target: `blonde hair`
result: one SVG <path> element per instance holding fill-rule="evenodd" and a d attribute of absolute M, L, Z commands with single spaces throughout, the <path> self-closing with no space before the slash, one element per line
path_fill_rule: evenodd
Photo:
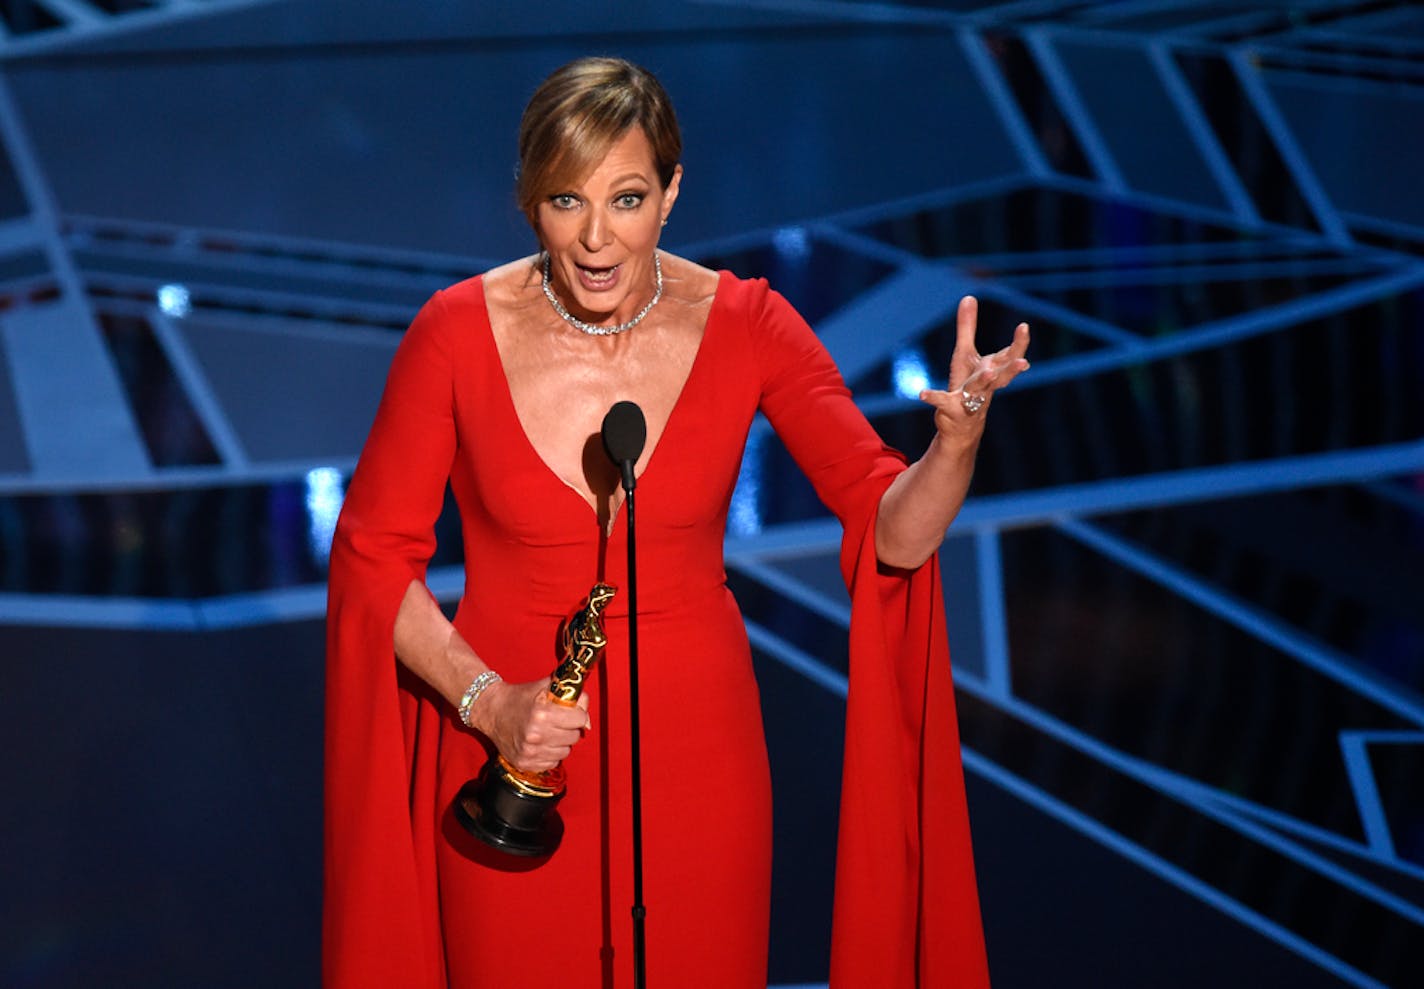
<path fill-rule="evenodd" d="M 519 164 L 516 191 L 517 203 L 532 225 L 539 202 L 564 189 L 595 169 L 610 148 L 634 126 L 641 126 L 651 145 L 659 181 L 665 189 L 672 180 L 683 147 L 676 117 L 666 92 L 652 73 L 620 58 L 586 57 L 559 68 L 540 85 L 526 107 L 519 130 Z"/>

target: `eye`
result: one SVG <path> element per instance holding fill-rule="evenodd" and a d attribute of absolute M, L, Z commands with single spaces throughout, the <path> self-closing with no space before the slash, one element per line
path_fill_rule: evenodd
<path fill-rule="evenodd" d="M 615 204 L 620 209 L 630 210 L 638 208 L 644 200 L 644 195 L 641 193 L 625 192 L 616 197 Z"/>
<path fill-rule="evenodd" d="M 556 194 L 549 197 L 549 201 L 555 208 L 563 210 L 568 210 L 576 208 L 579 204 L 577 197 L 571 194 Z"/>

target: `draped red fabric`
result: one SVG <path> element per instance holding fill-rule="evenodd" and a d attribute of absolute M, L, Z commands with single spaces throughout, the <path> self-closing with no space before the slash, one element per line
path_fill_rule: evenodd
<path fill-rule="evenodd" d="M 794 310 L 762 282 L 742 282 L 723 272 L 698 367 L 680 404 L 679 437 L 647 481 L 649 537 L 667 547 L 645 559 L 676 564 L 689 537 L 709 546 L 699 572 L 719 573 L 721 530 L 744 432 L 758 406 L 846 530 L 841 565 L 852 596 L 850 693 L 837 867 L 831 978 L 837 988 L 987 985 L 938 572 L 934 560 L 913 572 L 881 571 L 874 556 L 874 519 L 880 495 L 905 465 L 861 416 L 824 348 Z M 479 280 L 444 291 L 422 310 L 397 352 L 386 391 L 348 494 L 333 547 L 329 594 L 326 696 L 324 982 L 331 989 L 437 988 L 457 977 L 441 911 L 440 856 L 452 854 L 441 824 L 451 779 L 477 769 L 479 752 L 442 700 L 397 664 L 391 646 L 396 613 L 410 581 L 423 579 L 452 466 L 462 507 L 489 514 L 470 478 L 478 432 L 500 413 L 503 384 L 492 352 Z M 707 505 L 700 536 L 684 531 L 677 513 L 659 522 L 659 512 L 675 505 L 682 512 L 694 478 Z M 539 489 L 582 510 L 526 449 L 525 501 Z M 549 522 L 581 531 L 580 511 Z M 712 458 L 723 480 L 709 485 Z M 500 433 L 518 433 L 518 423 L 506 422 Z M 477 895 L 463 886 L 444 895 Z M 525 527 L 546 518 L 536 510 Z"/>
<path fill-rule="evenodd" d="M 832 945 L 831 987 L 843 989 L 874 985 L 896 989 L 989 986 L 989 975 L 978 900 L 937 557 L 913 572 L 886 570 L 875 559 L 873 518 L 862 525 L 848 524 L 842 546 L 842 572 L 851 591 L 850 671 Z"/>

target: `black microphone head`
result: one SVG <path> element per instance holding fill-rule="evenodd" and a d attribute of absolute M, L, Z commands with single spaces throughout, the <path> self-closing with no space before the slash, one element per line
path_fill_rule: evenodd
<path fill-rule="evenodd" d="M 621 468 L 625 490 L 631 490 L 633 486 L 633 467 L 643 451 L 647 436 L 646 421 L 642 410 L 636 403 L 629 401 L 619 401 L 610 408 L 602 423 L 602 439 L 605 450 L 613 462 Z"/>

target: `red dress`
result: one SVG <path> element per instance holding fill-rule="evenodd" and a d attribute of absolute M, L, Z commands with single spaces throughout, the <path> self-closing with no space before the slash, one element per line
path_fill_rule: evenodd
<path fill-rule="evenodd" d="M 483 738 L 461 727 L 451 706 L 398 665 L 391 648 L 395 614 L 411 579 L 423 579 L 447 477 L 461 511 L 467 587 L 453 623 L 482 659 L 512 682 L 547 676 L 558 660 L 557 629 L 598 578 L 625 587 L 625 516 L 605 539 L 591 507 L 547 467 L 522 432 L 495 347 L 479 278 L 440 292 L 420 313 L 397 351 L 377 417 L 350 486 L 332 552 L 328 622 L 324 975 L 328 987 L 603 987 L 631 985 L 631 861 L 628 782 L 626 598 L 619 594 L 604 614 L 609 645 L 589 689 L 593 727 L 568 758 L 564 843 L 548 860 L 517 860 L 484 848 L 454 822 L 450 800 L 487 758 Z M 847 530 L 842 559 L 853 597 L 851 675 L 832 958 L 832 982 L 845 987 L 987 985 L 937 573 L 933 561 L 914 573 L 879 571 L 874 559 L 873 521 L 880 494 L 905 464 L 864 421 L 819 340 L 784 300 L 765 286 L 723 273 L 693 367 L 637 488 L 647 960 L 651 987 L 765 987 L 769 911 L 771 790 L 758 696 L 743 620 L 724 582 L 722 551 L 726 516 L 747 432 L 759 407 Z"/>

